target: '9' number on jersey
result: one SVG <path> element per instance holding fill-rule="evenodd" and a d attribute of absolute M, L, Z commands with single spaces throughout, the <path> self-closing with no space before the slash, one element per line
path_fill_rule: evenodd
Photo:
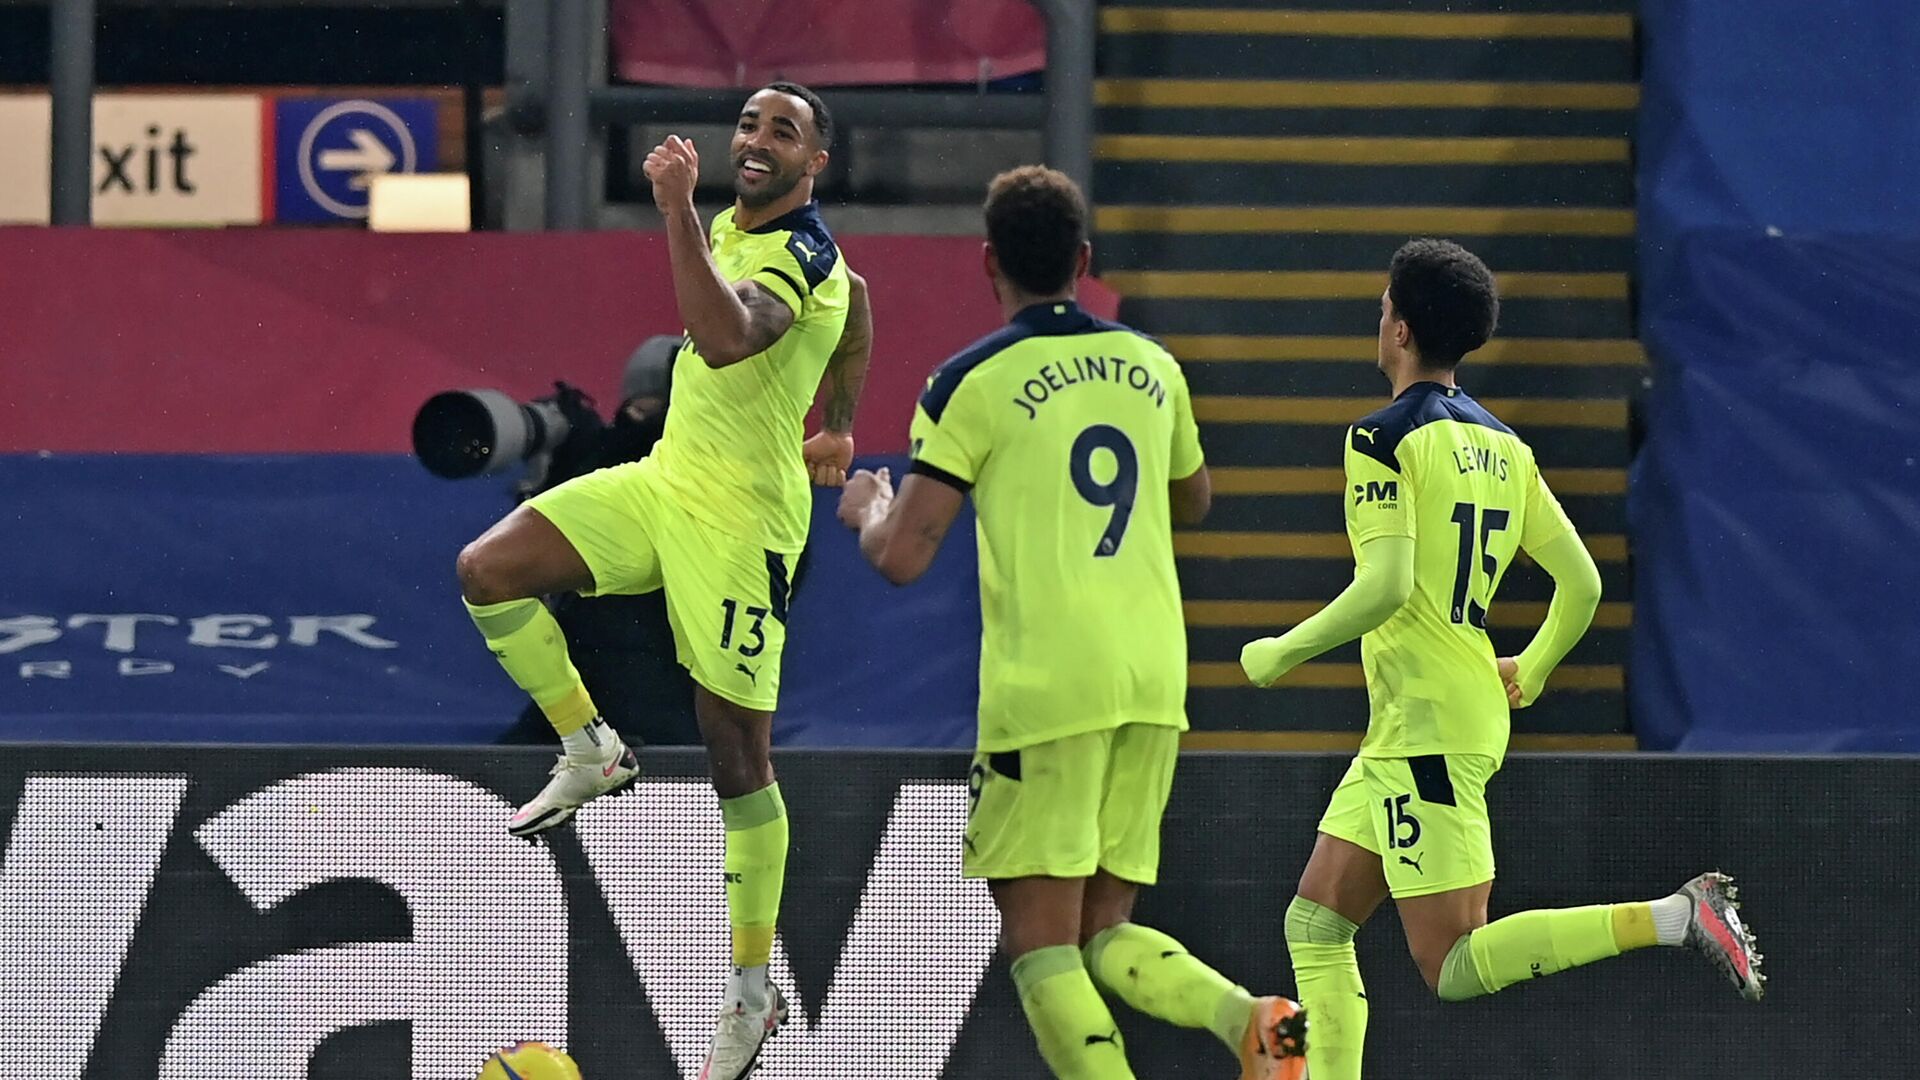
<path fill-rule="evenodd" d="M 1070 453 L 1070 475 L 1077 492 L 1093 506 L 1114 508 L 1109 523 L 1093 553 L 1094 557 L 1111 557 L 1118 552 L 1133 511 L 1139 476 L 1139 462 L 1134 446 L 1123 431 L 1110 425 L 1100 424 L 1088 427 L 1075 440 Z M 1115 461 L 1115 471 L 1111 481 L 1102 484 L 1094 479 L 1092 464 L 1095 450 L 1109 450 Z"/>

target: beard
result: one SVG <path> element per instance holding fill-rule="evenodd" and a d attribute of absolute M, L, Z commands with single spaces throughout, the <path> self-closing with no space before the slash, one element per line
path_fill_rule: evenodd
<path fill-rule="evenodd" d="M 736 172 L 734 183 L 735 193 L 740 202 L 749 208 L 758 209 L 784 197 L 793 191 L 803 176 L 803 172 L 798 170 L 788 173 L 776 171 L 767 175 L 766 179 L 756 187 L 748 187 L 739 175 L 738 170 L 746 159 L 742 158 L 734 163 Z"/>

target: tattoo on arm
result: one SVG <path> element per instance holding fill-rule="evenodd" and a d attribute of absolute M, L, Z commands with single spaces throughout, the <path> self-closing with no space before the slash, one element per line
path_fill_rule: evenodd
<path fill-rule="evenodd" d="M 735 284 L 734 290 L 746 309 L 748 319 L 744 350 L 745 355 L 756 355 L 771 347 L 793 324 L 795 317 L 791 308 L 764 286 L 752 281 L 743 281 Z"/>
<path fill-rule="evenodd" d="M 841 338 L 829 361 L 828 372 L 831 390 L 823 408 L 823 424 L 826 429 L 842 433 L 851 431 L 855 411 L 869 365 L 872 341 L 872 319 L 864 278 L 850 272 L 850 307 Z"/>

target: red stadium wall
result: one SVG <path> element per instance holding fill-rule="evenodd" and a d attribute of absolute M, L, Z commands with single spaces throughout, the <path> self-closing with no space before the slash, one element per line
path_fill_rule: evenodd
<path fill-rule="evenodd" d="M 328 231 L 138 232 L 0 228 L 0 285 L 7 299 L 0 327 L 0 452 L 314 453 L 407 451 L 412 414 L 429 395 L 452 387 L 494 387 L 525 398 L 543 395 L 557 378 L 580 385 L 610 409 L 626 355 L 650 334 L 679 333 L 663 236 L 646 233 L 391 235 Z M 912 402 L 934 365 L 1003 321 L 980 268 L 977 238 L 844 237 L 846 257 L 870 281 L 876 322 L 876 352 L 856 430 L 862 453 L 904 452 Z M 1113 294 L 1089 282 L 1088 306 L 1112 316 Z"/>
<path fill-rule="evenodd" d="M 810 0 L 798 10 L 781 0 L 735 0 L 719 6 L 707 0 L 613 0 L 610 9 L 613 60 L 619 77 L 628 81 L 722 88 L 757 86 L 781 78 L 822 87 L 879 83 L 972 83 L 1038 71 L 1045 67 L 1046 27 L 1038 11 L 1025 0 Z"/>

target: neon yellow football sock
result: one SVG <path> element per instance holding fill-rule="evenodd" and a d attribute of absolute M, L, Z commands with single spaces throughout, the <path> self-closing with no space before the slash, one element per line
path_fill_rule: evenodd
<path fill-rule="evenodd" d="M 1369 1008 L 1353 942 L 1358 926 L 1329 908 L 1296 896 L 1287 909 L 1284 927 L 1301 1003 L 1308 1017 L 1307 1060 L 1311 1080 L 1360 1080 Z"/>
<path fill-rule="evenodd" d="M 726 835 L 724 864 L 734 966 L 746 968 L 768 965 L 784 886 L 784 873 L 789 841 L 789 820 L 777 783 L 743 796 L 720 801 Z"/>
<path fill-rule="evenodd" d="M 526 690 L 561 736 L 587 728 L 598 712 L 568 654 L 565 638 L 553 615 L 540 600 L 530 598 L 489 605 L 466 604 L 467 610 L 501 664 L 517 685 Z"/>
<path fill-rule="evenodd" d="M 1017 958 L 1012 965 L 1012 976 L 1040 1050 L 1055 1077 L 1065 1080 L 1133 1080 L 1134 1076 L 1126 1060 L 1123 1041 L 1107 1007 L 1086 970 L 1080 950 L 1069 944 L 1036 949 Z"/>
<path fill-rule="evenodd" d="M 1589 964 L 1627 951 L 1658 944 L 1651 904 L 1642 902 L 1528 911 L 1508 916 L 1464 935 L 1446 957 L 1438 991 L 1442 1000 L 1459 1001 L 1490 994 L 1519 982 Z"/>
<path fill-rule="evenodd" d="M 1179 942 L 1157 929 L 1123 922 L 1096 935 L 1084 949 L 1085 966 L 1096 985 L 1117 996 L 1138 1011 L 1181 1027 L 1209 1029 L 1237 1055 L 1255 1003 L 1251 994 L 1187 952 Z"/>

